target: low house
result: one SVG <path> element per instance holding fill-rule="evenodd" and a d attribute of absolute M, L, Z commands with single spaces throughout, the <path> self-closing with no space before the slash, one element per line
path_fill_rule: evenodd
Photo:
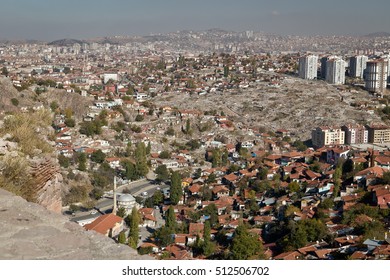
<path fill-rule="evenodd" d="M 222 185 L 218 185 L 212 189 L 212 192 L 214 199 L 219 199 L 217 198 L 229 196 L 229 189 L 226 187 Z"/>
<path fill-rule="evenodd" d="M 114 237 L 118 235 L 123 229 L 123 219 L 120 217 L 113 214 L 107 214 L 99 217 L 91 223 L 84 226 L 85 229 L 89 231 L 89 230 L 93 230 L 97 232 L 107 236 Z"/>

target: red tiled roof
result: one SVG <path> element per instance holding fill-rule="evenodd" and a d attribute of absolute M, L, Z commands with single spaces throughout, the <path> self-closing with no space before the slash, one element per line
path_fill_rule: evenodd
<path fill-rule="evenodd" d="M 93 230 L 100 233 L 105 235 L 112 228 L 118 223 L 120 223 L 124 220 L 122 218 L 113 214 L 109 214 L 98 217 L 95 221 L 91 223 L 84 226 L 85 230 Z"/>

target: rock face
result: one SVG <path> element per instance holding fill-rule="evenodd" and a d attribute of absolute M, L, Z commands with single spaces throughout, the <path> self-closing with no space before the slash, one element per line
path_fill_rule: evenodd
<path fill-rule="evenodd" d="M 59 167 L 53 160 L 49 158 L 34 160 L 31 163 L 31 173 L 36 183 L 36 199 L 39 204 L 52 211 L 57 213 L 61 213 L 62 205 L 61 191 L 62 181 L 62 177 L 59 171 Z"/>
<path fill-rule="evenodd" d="M 86 231 L 79 225 L 69 221 L 65 216 L 52 212 L 37 204 L 31 203 L 4 190 L 0 189 L 0 259 L 12 259 L 20 260 L 25 259 L 36 260 L 40 259 L 45 260 L 53 259 L 74 260 L 94 260 L 117 259 L 121 260 L 130 259 L 152 259 L 147 256 L 139 256 L 136 251 L 125 245 L 117 244 L 111 239 L 93 231 Z"/>

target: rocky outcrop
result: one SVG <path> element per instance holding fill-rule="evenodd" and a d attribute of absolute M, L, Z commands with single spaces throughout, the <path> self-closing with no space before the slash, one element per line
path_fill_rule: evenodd
<path fill-rule="evenodd" d="M 115 259 L 151 259 L 147 256 L 139 256 L 136 251 L 125 245 L 117 244 L 111 239 L 93 231 L 85 231 L 82 227 L 75 223 L 69 221 L 65 216 L 49 211 L 42 206 L 34 203 L 30 203 L 25 200 L 6 191 L 0 189 L 0 259 L 14 259 L 18 260 L 25 259 L 36 260 L 40 259 L 45 260 L 51 259 L 78 260 L 92 259 L 96 260 Z"/>
<path fill-rule="evenodd" d="M 35 195 L 37 203 L 54 212 L 61 213 L 62 205 L 62 200 L 61 196 L 62 188 L 62 176 L 59 172 L 59 168 L 58 164 L 51 159 L 47 157 L 43 159 L 35 159 L 31 161 L 31 174 L 34 181 L 36 185 L 36 195 Z"/>

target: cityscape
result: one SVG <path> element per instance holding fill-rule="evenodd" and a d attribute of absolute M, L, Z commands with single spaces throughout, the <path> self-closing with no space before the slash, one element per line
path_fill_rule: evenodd
<path fill-rule="evenodd" d="M 213 28 L 152 33 L 148 35 L 118 35 L 54 40 L 0 39 L 0 225 L 0 259 L 103 259 L 192 260 L 387 260 L 390 255 L 390 33 L 380 32 L 357 35 L 285 35 L 253 30 L 235 31 Z"/>

